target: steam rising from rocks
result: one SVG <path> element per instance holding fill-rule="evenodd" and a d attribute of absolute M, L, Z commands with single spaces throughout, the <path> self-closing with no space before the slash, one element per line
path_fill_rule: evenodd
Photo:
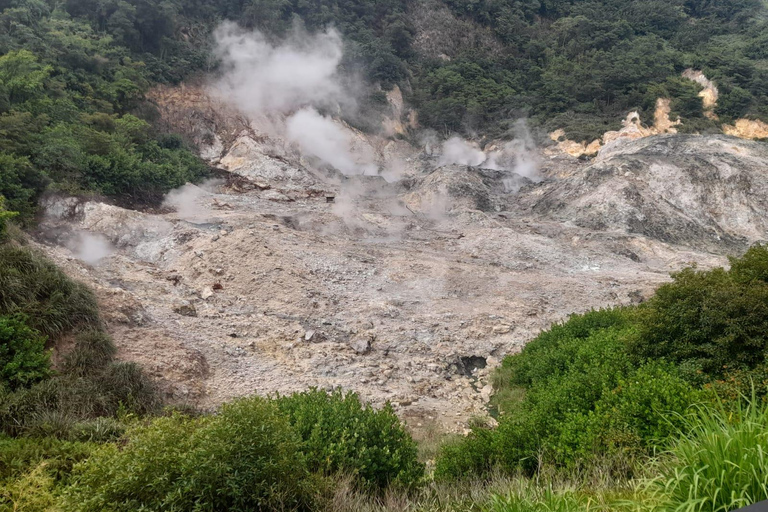
<path fill-rule="evenodd" d="M 102 235 L 85 232 L 81 232 L 69 243 L 71 250 L 73 250 L 75 257 L 91 265 L 97 264 L 104 258 L 115 252 L 114 248 L 107 238 Z"/>
<path fill-rule="evenodd" d="M 372 156 L 356 153 L 352 150 L 350 134 L 330 118 L 321 115 L 314 108 L 304 108 L 293 115 L 286 121 L 286 132 L 288 140 L 297 143 L 304 154 L 313 156 L 331 165 L 346 175 L 367 174 L 376 174 L 377 166 L 372 163 Z"/>
<path fill-rule="evenodd" d="M 332 29 L 316 34 L 309 34 L 297 27 L 287 39 L 278 45 L 271 44 L 263 34 L 257 31 L 245 31 L 233 22 L 224 22 L 215 32 L 216 54 L 222 61 L 225 72 L 215 87 L 222 97 L 235 105 L 246 114 L 257 115 L 268 113 L 289 113 L 307 105 L 328 106 L 345 101 L 344 91 L 338 69 L 342 56 L 342 41 L 340 35 Z"/>
<path fill-rule="evenodd" d="M 512 173 L 504 181 L 508 192 L 516 193 L 521 185 L 520 177 L 526 178 L 534 182 L 540 182 L 542 178 L 539 172 L 540 159 L 535 142 L 525 120 L 521 119 L 516 122 L 514 129 L 515 139 L 505 143 L 500 149 L 493 149 L 486 153 L 472 143 L 458 137 L 453 137 L 445 141 L 442 146 L 442 151 L 439 161 L 439 165 L 468 165 Z"/>
<path fill-rule="evenodd" d="M 440 158 L 440 165 L 449 165 L 453 164 L 474 166 L 478 166 L 486 161 L 487 157 L 485 153 L 473 144 L 458 137 L 452 137 L 444 142 L 442 146 L 442 152 Z"/>
<path fill-rule="evenodd" d="M 260 32 L 245 31 L 232 22 L 223 23 L 215 32 L 216 53 L 222 61 L 224 74 L 213 87 L 217 94 L 253 119 L 268 117 L 280 136 L 293 143 L 306 155 L 315 158 L 347 175 L 376 173 L 373 156 L 352 150 L 350 132 L 341 123 L 319 113 L 318 109 L 346 110 L 353 107 L 356 94 L 351 90 L 354 81 L 340 75 L 339 68 L 343 53 L 341 36 L 333 29 L 311 35 L 297 25 L 288 38 L 278 44 L 273 44 Z"/>
<path fill-rule="evenodd" d="M 171 191 L 164 197 L 163 206 L 175 209 L 179 218 L 189 221 L 206 222 L 210 213 L 210 209 L 202 200 L 207 196 L 215 192 L 215 189 L 221 184 L 221 180 L 211 179 L 197 186 L 189 183 Z"/>

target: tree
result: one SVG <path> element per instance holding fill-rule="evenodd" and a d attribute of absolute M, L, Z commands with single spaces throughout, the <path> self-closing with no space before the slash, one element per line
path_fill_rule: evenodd
<path fill-rule="evenodd" d="M 26 50 L 21 50 L 8 53 L 0 58 L 0 95 L 4 96 L 10 106 L 32 99 L 42 92 L 45 82 L 48 78 L 52 69 L 50 66 L 45 66 L 40 64 L 34 54 Z"/>

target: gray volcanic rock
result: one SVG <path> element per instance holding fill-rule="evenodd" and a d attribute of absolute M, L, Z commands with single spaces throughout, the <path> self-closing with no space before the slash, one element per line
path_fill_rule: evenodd
<path fill-rule="evenodd" d="M 755 241 L 767 238 L 768 216 L 765 206 L 768 199 L 768 144 L 724 136 L 665 135 L 646 138 L 605 147 L 593 164 L 544 183 L 520 198 L 519 207 L 526 211 L 560 221 L 571 221 L 577 226 L 600 231 L 617 231 L 642 235 L 664 242 L 712 251 L 741 250 Z"/>

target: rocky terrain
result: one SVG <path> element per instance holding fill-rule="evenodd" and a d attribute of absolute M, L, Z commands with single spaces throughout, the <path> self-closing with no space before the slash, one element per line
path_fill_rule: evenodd
<path fill-rule="evenodd" d="M 674 271 L 695 262 L 705 268 L 726 263 L 725 257 L 767 237 L 768 149 L 765 144 L 723 136 L 661 135 L 606 145 L 595 160 L 580 160 L 550 149 L 539 153 L 539 182 L 503 170 L 442 164 L 432 151 L 397 140 L 370 137 L 348 128 L 356 144 L 375 156 L 381 176 L 345 176 L 305 159 L 277 136 L 219 108 L 200 92 L 167 90 L 155 95 L 164 119 L 203 146 L 203 156 L 220 169 L 220 179 L 200 187 L 190 185 L 170 196 L 164 209 L 140 212 L 86 199 L 52 196 L 45 201 L 46 216 L 35 242 L 71 274 L 95 288 L 122 358 L 142 362 L 173 400 L 210 408 L 234 396 L 294 391 L 312 386 L 351 389 L 377 404 L 389 400 L 414 427 L 436 421 L 445 429 L 461 431 L 472 416 L 483 415 L 490 394 L 489 373 L 505 354 L 514 353 L 541 330 L 577 311 L 642 301 Z"/>

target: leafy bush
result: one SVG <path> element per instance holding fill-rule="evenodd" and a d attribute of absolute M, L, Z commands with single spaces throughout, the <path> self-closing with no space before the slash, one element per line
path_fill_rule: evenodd
<path fill-rule="evenodd" d="M 753 396 L 751 400 L 741 403 L 736 413 L 724 407 L 702 407 L 698 415 L 688 418 L 681 430 L 681 437 L 661 463 L 659 469 L 662 474 L 649 482 L 648 486 L 667 510 L 710 510 L 714 512 L 727 512 L 768 499 L 768 456 L 768 405 L 761 403 Z"/>
<path fill-rule="evenodd" d="M 496 394 L 509 398 L 505 401 L 497 400 L 500 416 L 498 429 L 474 428 L 468 437 L 455 444 L 444 447 L 436 466 L 436 477 L 456 477 L 467 474 L 482 474 L 497 466 L 511 472 L 519 471 L 534 472 L 543 463 L 575 468 L 598 464 L 605 470 L 624 477 L 632 474 L 636 461 L 664 446 L 679 424 L 675 419 L 684 413 L 699 398 L 694 389 L 673 367 L 662 363 L 636 364 L 627 351 L 628 340 L 635 335 L 637 317 L 631 308 L 595 311 L 572 316 L 567 322 L 553 326 L 528 344 L 520 354 L 507 357 L 495 378 Z"/>
<path fill-rule="evenodd" d="M 27 473 L 8 482 L 0 488 L 0 512 L 28 511 L 37 512 L 56 511 L 59 500 L 54 493 L 54 480 L 47 471 L 47 464 L 43 462 Z"/>
<path fill-rule="evenodd" d="M 310 490 L 305 460 L 300 452 L 301 441 L 275 405 L 262 398 L 248 398 L 225 405 L 217 415 L 193 419 L 175 415 L 154 420 L 149 425 L 137 427 L 127 433 L 127 444 L 120 448 L 106 444 L 75 469 L 73 484 L 68 491 L 71 508 L 80 511 L 123 510 L 256 510 L 291 509 L 302 504 Z"/>
<path fill-rule="evenodd" d="M 27 326 L 27 318 L 22 315 L 15 316 L 0 316 L 0 386 L 6 386 L 12 390 L 22 387 L 26 387 L 51 375 L 50 364 L 50 353 L 45 347 L 46 338 Z"/>
<path fill-rule="evenodd" d="M 25 473 L 37 467 L 40 463 L 45 462 L 47 471 L 57 480 L 63 480 L 71 471 L 73 466 L 89 457 L 96 445 L 88 443 L 63 441 L 53 438 L 32 439 L 23 437 L 15 438 L 8 438 L 0 435 L 0 484 Z"/>
<path fill-rule="evenodd" d="M 641 309 L 642 317 L 637 335 L 632 344 L 632 351 L 640 358 L 666 359 L 690 369 L 690 373 L 703 372 L 705 378 L 713 379 L 720 378 L 732 371 L 753 369 L 764 363 L 768 349 L 768 247 L 758 245 L 751 248 L 741 259 L 731 259 L 732 269 L 727 271 L 721 268 L 708 271 L 698 271 L 690 267 L 673 275 L 673 282 L 660 287 L 653 298 Z"/>
<path fill-rule="evenodd" d="M 465 438 L 454 440 L 443 445 L 437 458 L 434 474 L 435 479 L 439 481 L 451 481 L 473 475 L 478 475 L 490 472 L 498 462 L 497 443 L 496 432 L 488 428 L 482 428 L 475 427 Z"/>
<path fill-rule="evenodd" d="M 357 395 L 351 392 L 345 394 L 339 390 L 328 393 L 317 389 L 274 399 L 277 406 L 286 416 L 302 440 L 302 450 L 306 456 L 309 470 L 323 474 L 346 473 L 356 476 L 365 484 L 381 489 L 391 484 L 413 486 L 423 477 L 423 467 L 417 460 L 417 447 L 389 405 L 378 411 L 373 409 L 369 404 L 363 405 Z"/>
<path fill-rule="evenodd" d="M 562 375 L 570 369 L 578 353 L 585 350 L 585 341 L 593 335 L 608 328 L 622 329 L 633 324 L 633 310 L 626 308 L 593 310 L 582 315 L 573 315 L 565 322 L 553 325 L 550 329 L 544 331 L 526 345 L 520 354 L 507 357 L 502 362 L 502 367 L 509 375 L 511 384 L 528 387 Z M 585 352 L 580 358 L 589 360 L 591 356 Z"/>
<path fill-rule="evenodd" d="M 632 473 L 633 463 L 654 452 L 667 446 L 668 440 L 678 433 L 684 422 L 684 416 L 699 399 L 699 395 L 687 381 L 678 376 L 675 369 L 663 364 L 651 363 L 621 378 L 614 389 L 602 395 L 588 415 L 577 415 L 563 429 L 564 434 L 559 441 L 564 449 L 572 449 L 574 457 L 583 457 L 586 461 L 594 454 L 608 454 L 607 460 L 623 466 L 614 468 L 617 472 Z"/>

